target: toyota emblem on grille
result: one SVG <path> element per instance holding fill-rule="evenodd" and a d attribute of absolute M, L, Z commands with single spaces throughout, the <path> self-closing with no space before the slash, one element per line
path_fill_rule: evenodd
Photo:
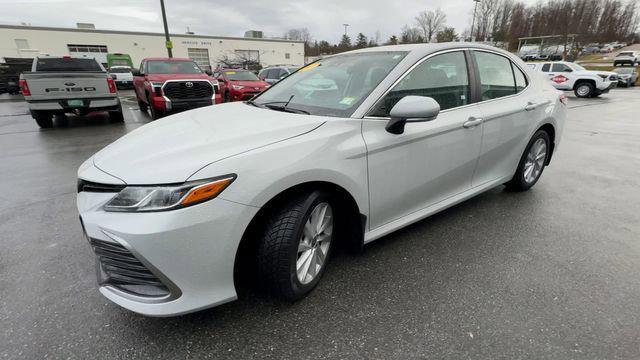
<path fill-rule="evenodd" d="M 193 82 L 186 82 L 185 85 L 186 87 L 191 88 L 194 86 Z"/>
<path fill-rule="evenodd" d="M 260 88 L 259 87 L 255 87 L 255 90 L 259 90 Z"/>

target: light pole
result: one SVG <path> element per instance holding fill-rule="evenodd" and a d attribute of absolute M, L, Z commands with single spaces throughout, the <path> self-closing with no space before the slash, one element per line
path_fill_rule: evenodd
<path fill-rule="evenodd" d="M 344 35 L 347 36 L 347 30 L 348 26 L 349 26 L 351 25 L 346 23 L 344 24 L 343 24 L 345 31 L 344 30 Z"/>
<path fill-rule="evenodd" d="M 481 1 L 479 0 L 473 0 L 475 4 L 474 5 L 474 10 L 470 36 L 471 36 L 471 40 L 473 43 L 474 39 L 474 32 L 475 20 L 476 16 L 477 4 Z"/>
<path fill-rule="evenodd" d="M 169 36 L 168 27 L 166 17 L 164 2 L 164 0 L 160 0 L 162 17 L 163 19 L 164 30 L 165 34 L 166 44 L 165 43 L 167 50 L 169 59 L 170 58 L 172 58 L 172 43 Z"/>

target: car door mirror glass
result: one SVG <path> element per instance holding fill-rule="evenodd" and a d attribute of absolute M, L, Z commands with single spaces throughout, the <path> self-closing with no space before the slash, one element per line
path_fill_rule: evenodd
<path fill-rule="evenodd" d="M 400 134 L 404 132 L 404 125 L 408 122 L 418 122 L 434 120 L 438 115 L 440 111 L 440 105 L 432 97 L 418 96 L 405 96 L 394 105 L 389 114 L 391 118 L 386 127 L 386 130 L 395 134 Z"/>

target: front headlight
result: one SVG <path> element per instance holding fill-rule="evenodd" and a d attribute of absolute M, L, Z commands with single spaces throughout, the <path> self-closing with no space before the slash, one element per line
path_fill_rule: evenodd
<path fill-rule="evenodd" d="M 163 211 L 181 208 L 201 203 L 214 198 L 233 182 L 236 177 L 235 173 L 213 179 L 209 179 L 194 181 L 176 185 L 140 186 L 128 186 L 122 190 L 104 206 L 104 211 L 115 212 L 140 212 Z"/>
<path fill-rule="evenodd" d="M 233 87 L 232 85 L 233 89 L 237 90 L 241 90 L 241 89 L 245 88 L 245 86 L 237 85 L 233 85 Z"/>

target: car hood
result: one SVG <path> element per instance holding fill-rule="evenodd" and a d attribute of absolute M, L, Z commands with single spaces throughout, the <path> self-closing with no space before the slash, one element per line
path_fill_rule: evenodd
<path fill-rule="evenodd" d="M 173 115 L 143 126 L 124 136 L 95 154 L 93 158 L 94 165 L 101 170 L 120 179 L 128 184 L 158 184 L 183 182 L 200 169 L 209 164 L 242 153 L 301 135 L 314 130 L 324 123 L 323 118 L 258 108 L 239 102 L 201 108 Z"/>
<path fill-rule="evenodd" d="M 596 71 L 588 70 L 584 70 L 582 71 L 576 71 L 575 74 L 578 75 L 597 76 L 600 74 L 609 76 L 612 75 L 617 75 L 617 73 L 608 71 Z"/>

